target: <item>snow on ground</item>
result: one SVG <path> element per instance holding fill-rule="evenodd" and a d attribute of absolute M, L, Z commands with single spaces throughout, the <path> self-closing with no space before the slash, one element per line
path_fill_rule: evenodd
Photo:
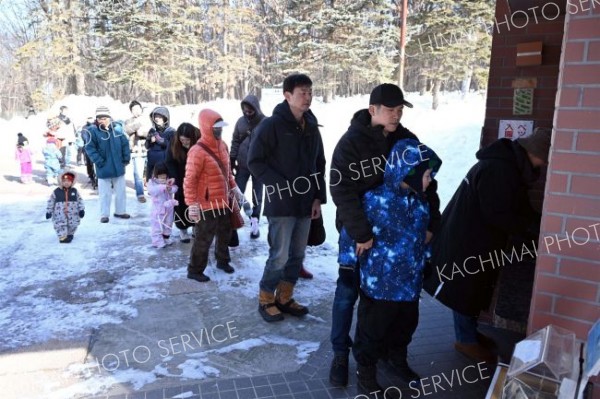
<path fill-rule="evenodd" d="M 35 166 L 36 183 L 27 187 L 18 182 L 19 168 L 14 159 L 14 145 L 1 146 L 0 204 L 3 210 L 0 225 L 2 268 L 0 282 L 0 353 L 56 339 L 69 340 L 82 335 L 82 331 L 96 329 L 108 323 L 118 324 L 137 315 L 136 303 L 149 299 L 159 300 L 167 295 L 167 283 L 181 278 L 181 271 L 166 267 L 146 268 L 131 260 L 170 255 L 149 247 L 148 220 L 149 204 L 137 204 L 133 189 L 128 189 L 128 211 L 133 217 L 130 221 L 114 220 L 104 226 L 98 223 L 99 207 L 97 196 L 86 186 L 85 168 L 76 168 L 81 182 L 77 184 L 85 201 L 86 213 L 73 242 L 67 246 L 59 245 L 51 223 L 44 219 L 46 201 L 52 189 L 41 184 L 43 173 L 41 150 L 46 116 L 56 113 L 60 105 L 68 105 L 73 122 L 80 126 L 98 105 L 108 105 L 115 119 L 128 118 L 128 106 L 107 97 L 99 98 L 69 96 L 55 104 L 51 110 L 26 119 L 0 120 L 0 126 L 5 142 L 16 143 L 16 132 L 23 132 L 37 154 Z M 470 94 L 463 100 L 458 93 L 446 93 L 437 112 L 430 109 L 431 97 L 408 93 L 406 98 L 416 106 L 405 110 L 402 123 L 442 157 L 443 165 L 437 177 L 443 208 L 475 159 L 484 117 L 485 98 L 478 94 Z M 237 271 L 231 276 L 207 270 L 221 291 L 235 291 L 250 299 L 255 299 L 262 268 L 267 256 L 267 221 L 261 220 L 261 240 L 253 241 L 241 236 L 242 245 L 232 251 Z M 368 105 L 368 95 L 349 98 L 338 98 L 327 105 L 315 98 L 312 108 L 320 123 L 328 164 L 337 141 L 346 130 L 354 112 Z M 109 376 L 97 376 L 53 393 L 47 397 L 70 397 L 85 393 L 94 393 L 118 383 L 130 383 L 136 390 L 171 372 L 159 364 L 153 371 L 119 370 Z M 234 124 L 240 115 L 239 101 L 221 100 L 203 104 L 171 107 L 171 124 L 176 128 L 182 121 L 196 124 L 199 109 L 210 107 L 220 112 L 229 125 L 224 132 L 224 139 L 229 145 Z M 323 208 L 327 237 L 325 245 L 307 250 L 307 264 L 311 266 L 335 262 L 337 238 L 334 222 L 335 208 L 330 200 Z M 269 344 L 289 345 L 297 349 L 296 361 L 301 364 L 318 348 L 319 342 L 299 341 L 279 336 L 262 336 L 217 349 L 221 351 L 242 350 Z M 333 267 L 316 270 L 317 277 L 313 283 L 304 286 L 301 295 L 311 303 L 333 295 L 337 270 Z M 203 364 L 201 358 L 187 361 L 179 365 L 179 377 L 195 379 L 218 375 L 218 370 Z M 71 375 L 87 376 L 93 363 L 69 371 Z M 275 104 L 261 104 L 267 116 Z M 152 107 L 149 103 L 145 111 L 149 113 Z M 115 246 L 121 240 L 125 245 Z M 325 320 L 314 317 L 319 323 Z"/>

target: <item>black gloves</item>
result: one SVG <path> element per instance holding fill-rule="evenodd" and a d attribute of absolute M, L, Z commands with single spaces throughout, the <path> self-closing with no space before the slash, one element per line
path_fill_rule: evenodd
<path fill-rule="evenodd" d="M 50 213 L 46 213 L 46 219 L 50 219 L 52 216 L 52 214 Z"/>
<path fill-rule="evenodd" d="M 85 213 L 85 211 L 84 210 L 80 210 L 79 213 L 79 217 L 82 218 L 84 217 Z"/>

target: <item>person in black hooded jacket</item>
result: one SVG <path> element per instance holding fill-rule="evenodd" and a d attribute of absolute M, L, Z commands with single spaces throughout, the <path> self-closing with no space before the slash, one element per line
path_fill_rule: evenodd
<path fill-rule="evenodd" d="M 263 194 L 263 184 L 258 181 L 255 177 L 251 175 L 247 162 L 248 151 L 252 134 L 254 130 L 257 126 L 265 117 L 261 110 L 258 98 L 253 95 L 247 95 L 241 103 L 241 107 L 243 114 L 236 123 L 233 134 L 230 155 L 230 163 L 235 176 L 236 184 L 244 194 L 248 180 L 252 177 L 252 184 L 253 190 L 252 197 L 251 232 L 250 238 L 254 239 L 258 238 L 260 234 L 258 224 L 260 217 Z M 232 233 L 232 242 L 240 242 L 237 238 L 237 230 L 234 229 Z"/>
<path fill-rule="evenodd" d="M 307 307 L 296 303 L 293 298 L 293 291 L 298 279 L 305 253 L 311 220 L 319 218 L 321 214 L 321 204 L 326 203 L 325 168 L 326 164 L 322 140 L 317 120 L 310 108 L 312 101 L 312 80 L 304 74 L 292 74 L 285 78 L 283 85 L 284 101 L 276 106 L 271 117 L 265 118 L 258 126 L 251 141 L 248 156 L 248 166 L 252 175 L 265 185 L 265 197 L 264 214 L 268 219 L 269 225 L 268 240 L 270 249 L 259 290 L 259 312 L 265 321 L 270 322 L 283 320 L 282 312 L 297 316 L 302 316 L 308 313 Z"/>
<path fill-rule="evenodd" d="M 507 249 L 510 237 L 518 235 L 525 238 L 538 241 L 531 227 L 539 219 L 529 202 L 528 189 L 539 178 L 539 168 L 547 163 L 551 139 L 551 129 L 536 128 L 533 135 L 513 141 L 509 139 L 499 139 L 476 153 L 478 161 L 469 171 L 443 212 L 440 230 L 432 242 L 431 274 L 425 280 L 425 290 L 453 310 L 456 338 L 455 349 L 472 359 L 494 363 L 496 359 L 489 348 L 489 339 L 477 332 L 477 320 L 480 312 L 490 305 L 500 267 L 508 259 L 513 260 L 512 249 Z M 523 254 L 523 248 L 515 248 L 518 254 Z M 498 251 L 508 252 L 508 258 Z"/>
<path fill-rule="evenodd" d="M 369 108 L 360 110 L 354 114 L 347 132 L 341 137 L 334 150 L 330 172 L 330 192 L 336 207 L 336 226 L 339 232 L 343 226 L 357 246 L 357 254 L 361 254 L 370 249 L 373 242 L 373 229 L 363 209 L 362 198 L 365 192 L 383 184 L 386 161 L 394 144 L 401 139 L 414 139 L 418 141 L 417 137 L 400 123 L 404 106 L 412 108 L 412 104 L 404 99 L 404 94 L 398 86 L 391 84 L 381 84 L 372 90 L 369 102 Z M 340 265 L 332 312 L 331 339 L 334 355 L 330 371 L 330 383 L 335 386 L 345 386 L 348 382 L 348 357 L 352 342 L 350 335 L 354 306 L 359 296 L 359 265 Z M 436 180 L 432 180 L 425 193 L 430 210 L 430 220 L 427 231 L 427 242 L 438 229 L 440 216 Z M 376 391 L 378 387 L 375 376 L 376 372 L 376 365 L 357 360 L 359 364 L 358 378 L 361 389 Z M 407 346 L 418 322 L 418 306 L 412 304 L 405 309 L 407 330 L 402 332 L 404 344 Z M 407 380 L 419 379 L 406 362 L 406 353 L 396 353 L 391 361 L 395 371 Z"/>
<path fill-rule="evenodd" d="M 170 115 L 168 110 L 166 107 L 158 106 L 150 114 L 152 126 L 148 134 L 145 144 L 147 151 L 146 181 L 151 181 L 153 170 L 155 165 L 166 160 L 167 147 L 176 130 L 170 126 Z"/>

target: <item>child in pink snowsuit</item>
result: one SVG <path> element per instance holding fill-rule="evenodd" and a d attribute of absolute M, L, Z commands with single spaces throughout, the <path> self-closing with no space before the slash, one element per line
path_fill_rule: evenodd
<path fill-rule="evenodd" d="M 169 179 L 166 165 L 164 162 L 156 165 L 153 172 L 153 178 L 147 183 L 148 192 L 151 198 L 152 203 L 151 214 L 151 230 L 152 246 L 160 249 L 172 244 L 170 238 L 174 217 L 174 208 L 179 202 L 172 197 L 178 188 L 174 183 L 174 178 Z"/>
<path fill-rule="evenodd" d="M 18 143 L 17 148 L 15 155 L 15 159 L 20 162 L 21 170 L 21 182 L 25 184 L 32 182 L 32 153 L 29 147 Z"/>

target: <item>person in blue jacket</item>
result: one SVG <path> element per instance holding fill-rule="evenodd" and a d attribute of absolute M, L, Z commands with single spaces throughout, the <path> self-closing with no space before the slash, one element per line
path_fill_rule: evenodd
<path fill-rule="evenodd" d="M 96 175 L 98 179 L 98 189 L 100 200 L 101 216 L 100 223 L 108 223 L 113 189 L 115 193 L 115 218 L 129 219 L 130 215 L 126 213 L 126 193 L 125 170 L 130 161 L 131 155 L 128 139 L 120 122 L 112 122 L 109 109 L 104 106 L 99 106 L 96 110 L 96 122 L 86 128 L 89 139 L 85 145 L 85 151 L 96 167 Z"/>
<path fill-rule="evenodd" d="M 430 211 L 425 191 L 441 165 L 441 160 L 431 149 L 414 139 L 402 139 L 395 144 L 385 164 L 384 183 L 376 188 L 366 191 L 363 197 L 363 208 L 371 226 L 374 238 L 372 248 L 357 256 L 356 243 L 350 236 L 345 227 L 340 231 L 338 263 L 343 264 L 360 264 L 360 300 L 357 313 L 358 318 L 353 353 L 358 365 L 358 386 L 365 391 L 376 391 L 380 388 L 376 382 L 375 375 L 377 361 L 386 353 L 389 357 L 389 361 L 406 367 L 407 347 L 418 324 L 418 301 L 423 281 L 423 273 L 428 252 L 426 236 L 430 218 Z"/>

